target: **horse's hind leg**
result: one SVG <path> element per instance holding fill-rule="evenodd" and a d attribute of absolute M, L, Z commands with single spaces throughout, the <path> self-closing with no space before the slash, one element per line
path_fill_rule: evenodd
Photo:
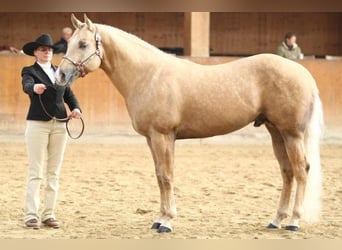
<path fill-rule="evenodd" d="M 289 224 L 286 228 L 287 230 L 296 231 L 299 229 L 299 221 L 303 212 L 303 205 L 306 185 L 307 179 L 307 175 L 309 170 L 309 166 L 307 163 L 305 155 L 304 137 L 304 133 L 300 132 L 295 133 L 287 134 L 285 132 L 283 135 L 286 149 L 293 171 L 293 172 L 297 182 L 297 186 L 294 206 L 292 216 Z"/>
<path fill-rule="evenodd" d="M 292 169 L 286 150 L 283 138 L 277 128 L 270 124 L 266 122 L 266 126 L 271 135 L 272 139 L 272 144 L 275 156 L 279 163 L 282 177 L 283 181 L 283 186 L 276 216 L 274 220 L 268 225 L 268 228 L 281 228 L 281 221 L 288 216 L 288 211 L 291 193 L 293 182 L 293 173 Z"/>
<path fill-rule="evenodd" d="M 155 165 L 156 175 L 160 191 L 161 204 L 160 207 L 160 215 L 154 223 L 151 229 L 157 229 L 159 233 L 168 232 L 172 232 L 172 227 L 171 222 L 177 215 L 174 196 L 173 174 L 174 162 L 174 149 L 175 139 L 174 134 L 162 134 L 155 131 L 147 138 L 147 142 L 151 150 Z"/>

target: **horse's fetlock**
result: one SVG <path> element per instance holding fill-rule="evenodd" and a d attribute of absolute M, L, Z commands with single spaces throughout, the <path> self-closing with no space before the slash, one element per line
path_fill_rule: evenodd
<path fill-rule="evenodd" d="M 171 209 L 167 211 L 166 210 L 164 214 L 167 218 L 171 219 L 175 219 L 177 216 L 177 211 Z"/>
<path fill-rule="evenodd" d="M 292 217 L 296 219 L 301 219 L 302 211 L 299 211 L 299 208 L 298 210 L 294 210 L 293 212 L 293 216 Z"/>
<path fill-rule="evenodd" d="M 278 211 L 278 216 L 279 220 L 282 220 L 287 218 L 288 217 L 288 213 L 285 211 Z"/>

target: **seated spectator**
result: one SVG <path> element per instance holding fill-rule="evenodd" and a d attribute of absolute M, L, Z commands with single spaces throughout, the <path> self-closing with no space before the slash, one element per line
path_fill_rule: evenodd
<path fill-rule="evenodd" d="M 54 49 L 53 53 L 56 54 L 62 53 L 65 54 L 67 50 L 67 47 L 68 41 L 72 35 L 73 32 L 71 28 L 68 27 L 64 27 L 62 31 L 62 36 L 60 40 L 54 44 L 55 49 Z"/>
<path fill-rule="evenodd" d="M 299 46 L 297 45 L 296 40 L 296 36 L 294 33 L 290 32 L 289 32 L 285 34 L 284 40 L 280 46 L 278 47 L 277 52 L 276 54 L 289 59 L 303 59 L 303 55 Z"/>

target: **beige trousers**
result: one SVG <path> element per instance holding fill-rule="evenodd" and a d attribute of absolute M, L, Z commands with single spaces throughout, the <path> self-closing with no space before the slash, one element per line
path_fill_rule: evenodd
<path fill-rule="evenodd" d="M 44 208 L 42 212 L 41 220 L 43 221 L 49 218 L 55 219 L 55 211 L 59 186 L 59 180 L 62 163 L 67 141 L 67 136 L 65 124 L 54 120 L 48 121 L 27 121 L 27 125 L 25 133 L 25 137 L 29 161 L 27 183 L 26 198 L 25 215 L 24 222 L 34 218 L 39 220 L 40 192 L 41 182 L 43 179 L 43 168 L 46 158 L 46 179 L 44 203 Z"/>

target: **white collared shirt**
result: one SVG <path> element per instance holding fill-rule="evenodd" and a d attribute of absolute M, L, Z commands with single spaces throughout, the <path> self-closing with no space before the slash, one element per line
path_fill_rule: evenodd
<path fill-rule="evenodd" d="M 55 78 L 55 73 L 50 62 L 46 63 L 44 63 L 44 64 L 37 61 L 38 64 L 44 71 L 48 76 L 53 84 L 55 84 L 56 79 Z"/>

